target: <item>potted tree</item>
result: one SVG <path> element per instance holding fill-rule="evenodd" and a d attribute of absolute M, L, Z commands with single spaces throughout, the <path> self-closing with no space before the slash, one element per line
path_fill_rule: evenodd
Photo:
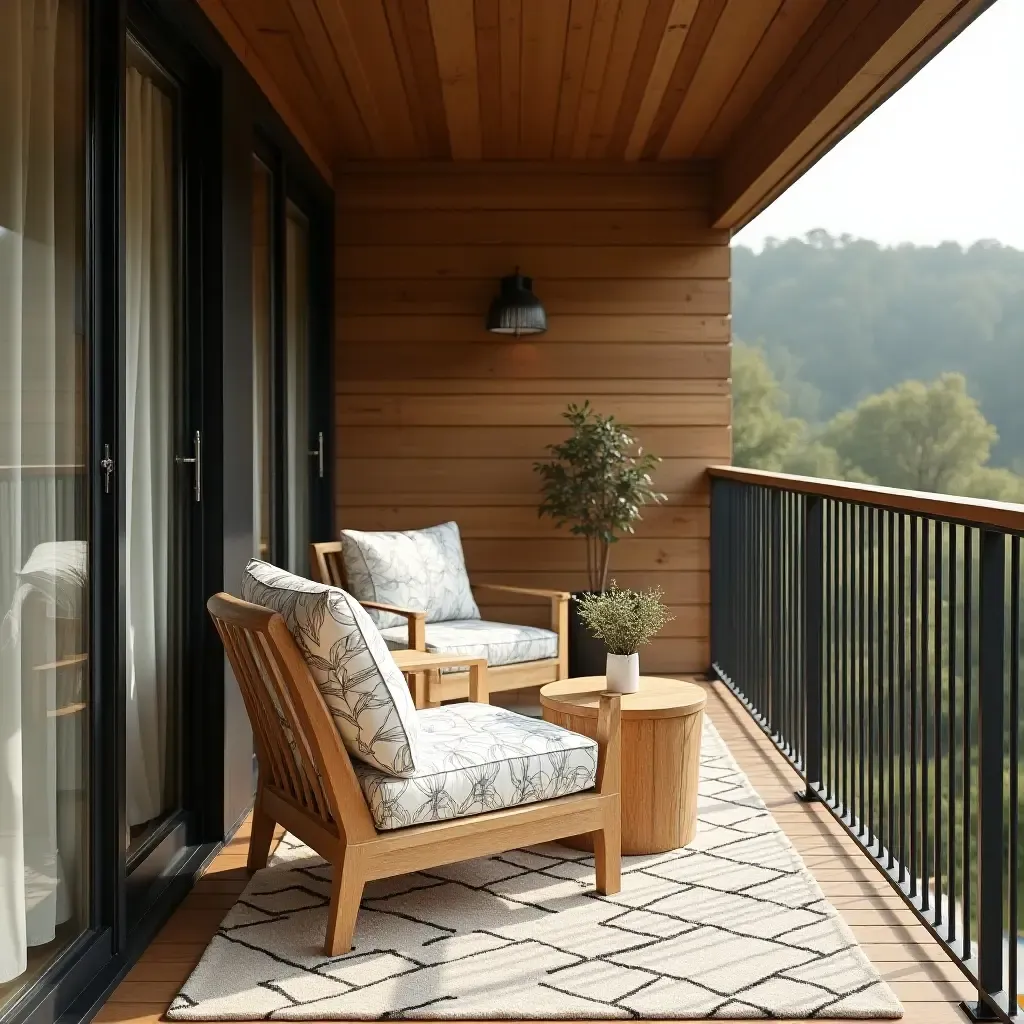
<path fill-rule="evenodd" d="M 553 459 L 534 464 L 540 477 L 543 497 L 538 513 L 552 518 L 559 527 L 568 525 L 570 531 L 585 542 L 588 589 L 580 593 L 599 594 L 606 589 L 612 545 L 624 535 L 632 534 L 646 502 L 660 502 L 666 497 L 654 489 L 651 473 L 661 459 L 641 449 L 629 429 L 618 423 L 614 417 L 597 414 L 586 401 L 582 405 L 570 404 L 563 415 L 573 431 L 564 442 L 547 446 Z M 569 647 L 570 676 L 601 675 L 605 666 L 605 646 L 585 625 L 579 616 L 579 594 L 570 602 Z"/>
<path fill-rule="evenodd" d="M 605 673 L 608 691 L 622 693 L 633 693 L 639 690 L 639 647 L 647 645 L 671 618 L 662 600 L 663 594 L 659 587 L 641 592 L 618 588 L 614 580 L 605 592 L 583 594 L 578 599 L 578 614 L 593 634 L 605 644 L 607 651 Z"/>

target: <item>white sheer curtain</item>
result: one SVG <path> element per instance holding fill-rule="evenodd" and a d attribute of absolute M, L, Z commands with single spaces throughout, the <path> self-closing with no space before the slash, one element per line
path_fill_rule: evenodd
<path fill-rule="evenodd" d="M 61 427 L 66 427 L 66 411 L 58 407 L 68 348 L 74 341 L 73 315 L 57 301 L 63 272 L 56 236 L 65 228 L 61 191 L 68 188 L 75 203 L 73 182 L 60 180 L 66 169 L 55 170 L 55 76 L 59 0 L 1 0 L 0 5 L 0 528 L 4 536 L 0 551 L 0 614 L 6 613 L 0 633 L 0 983 L 25 973 L 28 947 L 53 941 L 56 926 L 70 915 L 58 844 L 58 782 L 57 677 L 50 665 L 56 658 L 61 618 L 46 557 L 36 559 L 35 570 L 22 559 L 34 547 L 57 536 L 56 468 Z"/>
<path fill-rule="evenodd" d="M 126 75 L 125 176 L 126 356 L 126 450 L 123 462 L 126 489 L 128 646 L 127 727 L 127 815 L 129 825 L 137 825 L 159 817 L 166 807 L 166 789 L 169 649 L 168 642 L 170 529 L 172 360 L 174 334 L 173 157 L 173 110 L 170 99 L 148 78 L 132 67 Z"/>

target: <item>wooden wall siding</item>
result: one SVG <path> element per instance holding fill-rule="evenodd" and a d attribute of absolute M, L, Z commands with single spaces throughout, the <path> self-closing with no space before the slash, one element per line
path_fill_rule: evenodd
<path fill-rule="evenodd" d="M 600 169 L 599 165 L 434 165 L 391 164 L 351 168 L 337 180 L 337 526 L 364 529 L 407 529 L 454 519 L 461 525 L 470 571 L 476 580 L 577 589 L 584 585 L 583 543 L 537 516 L 538 482 L 532 467 L 548 444 L 567 435 L 560 415 L 568 402 L 586 400 L 634 427 L 644 445 L 664 458 L 656 479 L 670 500 L 647 511 L 634 536 L 615 548 L 612 573 L 624 586 L 663 586 L 676 618 L 642 659 L 647 671 L 694 671 L 708 668 L 709 518 L 706 467 L 730 458 L 729 338 L 729 251 L 726 233 L 707 230 L 710 195 L 706 173 L 687 166 L 641 165 Z M 482 322 L 501 276 L 519 266 L 531 276 L 549 314 L 550 331 L 534 339 L 506 339 L 485 332 Z M 506 597 L 484 606 L 485 616 L 545 624 L 547 606 Z"/>
<path fill-rule="evenodd" d="M 198 0 L 322 168 L 361 159 L 482 160 L 721 160 L 715 221 L 732 229 L 748 219 L 993 0 Z"/>

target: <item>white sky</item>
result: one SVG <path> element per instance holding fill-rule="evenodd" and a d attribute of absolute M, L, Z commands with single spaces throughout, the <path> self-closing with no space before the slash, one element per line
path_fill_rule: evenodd
<path fill-rule="evenodd" d="M 1024 0 L 999 0 L 754 221 L 736 236 L 735 241 L 759 249 L 766 237 L 792 237 L 820 227 L 834 234 L 847 233 L 889 244 L 904 242 L 933 245 L 948 239 L 968 245 L 983 237 L 1024 249 Z"/>

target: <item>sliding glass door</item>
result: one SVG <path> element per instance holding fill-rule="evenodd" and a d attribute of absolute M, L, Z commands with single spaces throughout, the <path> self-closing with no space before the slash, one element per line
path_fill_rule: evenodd
<path fill-rule="evenodd" d="M 92 824 L 88 799 L 90 764 L 88 737 L 91 709 L 88 580 L 89 572 L 88 371 L 90 348 L 84 304 L 85 139 L 84 10 L 81 0 L 4 0 L 0 5 L 0 294 L 0 792 L 0 1013 L 90 926 L 89 853 Z"/>

